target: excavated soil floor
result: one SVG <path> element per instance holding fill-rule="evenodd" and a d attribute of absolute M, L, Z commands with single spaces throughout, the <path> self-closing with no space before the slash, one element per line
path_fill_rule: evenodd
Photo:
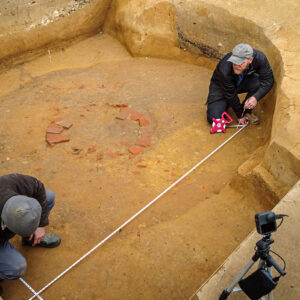
<path fill-rule="evenodd" d="M 70 47 L 51 52 L 33 61 L 4 72 L 0 76 L 1 93 L 0 150 L 1 174 L 20 173 L 32 175 L 43 181 L 46 187 L 56 192 L 56 205 L 51 213 L 48 231 L 58 233 L 62 238 L 62 245 L 56 249 L 28 248 L 22 247 L 18 236 L 11 242 L 27 257 L 28 267 L 24 280 L 38 291 L 98 243 L 232 135 L 237 129 L 228 129 L 226 134 L 211 135 L 206 121 L 205 102 L 212 70 L 186 63 L 144 57 L 132 58 L 123 46 L 106 34 L 92 37 Z M 44 299 L 187 299 L 214 271 L 254 227 L 254 214 L 271 208 L 262 195 L 260 199 L 234 190 L 229 184 L 237 174 L 237 169 L 265 140 L 263 114 L 261 125 L 247 127 L 212 157 L 128 225 L 41 294 Z M 59 119 L 73 123 L 72 127 L 63 131 L 71 140 L 51 147 L 45 142 L 45 134 L 50 122 Z M 33 295 L 19 280 L 2 282 L 4 299 L 28 299 Z M 138 122 L 130 119 L 117 119 L 121 109 L 116 105 L 127 103 L 130 108 L 144 115 L 151 124 L 141 127 Z M 144 147 L 143 152 L 133 155 L 128 150 L 146 130 L 151 139 L 151 146 Z"/>

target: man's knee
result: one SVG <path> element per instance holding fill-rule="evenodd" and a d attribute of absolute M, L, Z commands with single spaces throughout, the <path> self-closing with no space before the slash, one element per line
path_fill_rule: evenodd
<path fill-rule="evenodd" d="M 22 256 L 20 255 L 17 260 L 12 260 L 6 263 L 8 264 L 0 270 L 0 278 L 3 279 L 9 279 L 7 280 L 17 279 L 23 276 L 24 275 L 27 268 L 27 264 L 26 259 Z"/>
<path fill-rule="evenodd" d="M 217 119 L 221 118 L 222 113 L 226 111 L 228 106 L 226 101 L 220 100 L 222 101 L 216 101 L 212 103 L 208 103 L 207 108 L 207 120 L 211 125 L 213 122 L 213 118 Z"/>
<path fill-rule="evenodd" d="M 22 262 L 21 260 L 18 264 L 17 264 L 13 266 L 12 271 L 12 275 L 14 278 L 15 279 L 22 277 L 24 275 L 27 268 L 27 263 L 24 257 Z"/>
<path fill-rule="evenodd" d="M 208 110 L 207 112 L 207 121 L 211 124 L 213 123 L 213 119 L 212 121 L 213 117 L 209 112 Z"/>

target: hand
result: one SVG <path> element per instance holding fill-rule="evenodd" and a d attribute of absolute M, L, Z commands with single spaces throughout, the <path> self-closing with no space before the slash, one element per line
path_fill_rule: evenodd
<path fill-rule="evenodd" d="M 238 119 L 239 124 L 243 125 L 247 125 L 247 118 L 245 117 Z"/>
<path fill-rule="evenodd" d="M 43 227 L 38 227 L 34 233 L 30 235 L 29 240 L 33 240 L 32 239 L 34 236 L 34 240 L 32 246 L 34 246 L 40 243 L 40 242 L 44 237 L 46 233 L 45 232 L 45 228 Z"/>
<path fill-rule="evenodd" d="M 252 96 L 248 98 L 245 103 L 244 106 L 245 109 L 254 109 L 256 107 L 257 103 L 258 102 L 254 96 Z"/>

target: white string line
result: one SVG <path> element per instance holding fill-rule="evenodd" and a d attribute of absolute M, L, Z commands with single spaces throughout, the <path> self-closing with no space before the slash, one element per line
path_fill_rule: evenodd
<path fill-rule="evenodd" d="M 35 296 L 36 297 L 37 297 L 41 300 L 43 300 L 43 298 L 37 293 L 36 292 L 23 278 L 19 278 L 20 281 L 32 292 Z"/>
<path fill-rule="evenodd" d="M 104 243 L 111 237 L 124 227 L 135 218 L 155 202 L 162 196 L 166 193 L 178 183 L 193 171 L 200 165 L 204 162 L 221 148 L 247 126 L 248 125 L 245 125 L 242 127 L 224 142 L 220 145 L 213 151 L 198 163 L 191 169 L 187 172 L 161 193 L 144 207 L 129 219 L 125 222 L 109 235 L 90 250 L 80 258 L 76 261 L 69 267 L 50 282 L 39 291 L 36 295 L 32 296 L 29 300 L 33 299 L 44 291 L 55 282 L 59 279 L 66 273 L 80 262 L 100 246 Z"/>

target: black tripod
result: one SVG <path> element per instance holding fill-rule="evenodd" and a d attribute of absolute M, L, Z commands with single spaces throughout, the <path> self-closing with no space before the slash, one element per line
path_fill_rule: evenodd
<path fill-rule="evenodd" d="M 269 233 L 256 243 L 256 250 L 254 255 L 249 262 L 228 288 L 223 291 L 218 300 L 225 300 L 230 294 L 232 292 L 244 291 L 251 299 L 258 299 L 262 297 L 267 294 L 269 295 L 268 300 L 273 300 L 273 294 L 272 290 L 275 288 L 280 277 L 285 275 L 286 273 L 275 261 L 269 253 L 270 249 L 270 245 L 275 242 L 271 237 L 271 233 Z M 260 257 L 258 270 L 251 275 L 247 278 L 243 280 L 243 277 L 250 269 L 253 265 Z M 272 278 L 272 266 L 277 270 L 280 276 L 276 278 Z M 237 283 L 239 283 L 240 287 L 236 287 Z"/>

